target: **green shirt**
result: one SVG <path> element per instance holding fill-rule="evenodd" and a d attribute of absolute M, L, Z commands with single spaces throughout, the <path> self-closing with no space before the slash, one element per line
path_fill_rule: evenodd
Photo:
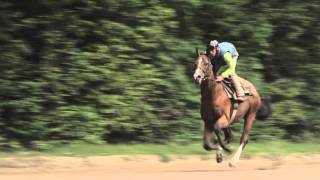
<path fill-rule="evenodd" d="M 235 75 L 235 70 L 237 62 L 237 59 L 233 59 L 231 54 L 230 52 L 226 52 L 226 54 L 225 52 L 223 56 L 225 63 L 226 61 L 226 65 L 223 66 L 219 69 L 218 74 L 223 76 L 224 78 L 228 77 L 232 75 Z"/>

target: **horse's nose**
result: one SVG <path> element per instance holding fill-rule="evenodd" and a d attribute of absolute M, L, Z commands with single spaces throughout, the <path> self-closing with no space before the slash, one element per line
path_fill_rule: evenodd
<path fill-rule="evenodd" d="M 195 73 L 193 77 L 194 77 L 194 79 L 197 84 L 201 84 L 201 80 L 202 78 L 201 74 Z"/>
<path fill-rule="evenodd" d="M 196 80 L 200 78 L 200 74 L 199 76 L 196 72 L 193 76 L 194 80 Z"/>

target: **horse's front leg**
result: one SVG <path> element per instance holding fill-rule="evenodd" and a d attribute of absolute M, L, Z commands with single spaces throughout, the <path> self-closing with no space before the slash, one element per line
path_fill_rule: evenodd
<path fill-rule="evenodd" d="M 223 160 L 222 150 L 223 150 L 221 146 L 217 143 L 213 144 L 213 133 L 214 129 L 213 128 L 213 124 L 209 123 L 205 123 L 203 143 L 204 150 L 205 148 L 207 151 L 216 150 L 216 159 L 217 163 L 221 163 Z"/>
<path fill-rule="evenodd" d="M 208 121 L 205 121 L 204 125 L 205 127 L 204 126 L 203 142 L 203 146 L 205 150 L 209 151 L 213 150 L 217 150 L 217 148 L 213 143 L 213 124 Z"/>
<path fill-rule="evenodd" d="M 221 163 L 223 160 L 223 154 L 222 153 L 223 149 L 218 143 L 216 153 L 216 159 L 217 163 Z"/>
<path fill-rule="evenodd" d="M 231 151 L 230 146 L 229 148 L 222 139 L 221 136 L 221 130 L 223 130 L 227 128 L 228 128 L 228 121 L 226 117 L 227 116 L 221 116 L 216 122 L 214 128 L 216 129 L 214 130 L 217 137 L 217 139 L 219 143 L 220 146 L 225 150 L 230 153 Z"/>
<path fill-rule="evenodd" d="M 228 144 L 232 141 L 233 137 L 231 129 L 231 127 L 226 127 L 228 128 L 224 128 L 223 130 L 225 137 L 224 141 L 227 145 Z"/>

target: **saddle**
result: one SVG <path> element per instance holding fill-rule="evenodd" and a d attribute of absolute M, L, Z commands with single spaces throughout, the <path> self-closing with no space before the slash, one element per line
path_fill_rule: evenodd
<path fill-rule="evenodd" d="M 226 93 L 231 101 L 238 101 L 236 91 L 231 82 L 231 79 L 229 78 L 225 78 L 222 82 L 224 89 Z M 245 96 L 252 96 L 252 94 L 248 89 L 244 88 Z"/>
<path fill-rule="evenodd" d="M 231 113 L 230 117 L 231 116 L 229 123 L 230 126 L 234 120 L 238 109 L 239 104 L 239 100 L 238 102 L 236 91 L 234 87 L 231 82 L 231 79 L 229 78 L 225 78 L 222 82 L 223 87 L 227 95 L 231 101 L 232 105 L 230 112 Z M 244 88 L 245 96 L 251 96 L 253 95 L 248 89 Z"/>

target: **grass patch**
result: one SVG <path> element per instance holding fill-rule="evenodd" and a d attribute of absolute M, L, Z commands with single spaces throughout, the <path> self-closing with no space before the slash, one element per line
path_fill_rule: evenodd
<path fill-rule="evenodd" d="M 35 156 L 40 155 L 51 156 L 94 156 L 117 155 L 151 154 L 156 155 L 163 157 L 163 161 L 169 161 L 168 155 L 208 155 L 215 152 L 208 152 L 203 149 L 201 143 L 197 143 L 184 145 L 178 144 L 165 144 L 161 145 L 157 144 L 127 144 L 111 145 L 107 144 L 101 145 L 97 145 L 81 143 L 71 143 L 73 144 L 58 145 L 52 146 L 46 150 L 38 151 L 22 150 L 11 152 L 0 152 L 0 156 L 4 157 L 11 156 Z M 320 153 L 320 143 L 295 143 L 284 141 L 272 141 L 270 142 L 252 142 L 246 146 L 245 153 L 248 154 L 253 154 L 270 155 L 277 154 L 282 155 L 294 153 L 302 153 L 306 154 L 313 153 Z M 238 144 L 235 143 L 231 145 L 234 152 L 237 148 Z"/>
<path fill-rule="evenodd" d="M 283 154 L 302 153 L 306 153 L 304 154 L 311 153 L 320 153 L 320 144 L 315 142 L 301 143 L 296 143 L 284 141 L 273 141 L 264 143 L 263 142 L 257 143 L 252 143 L 247 146 L 246 147 L 245 151 L 249 153 L 262 154 Z"/>
<path fill-rule="evenodd" d="M 68 145 L 58 148 L 54 148 L 50 150 L 46 151 L 46 153 L 58 155 L 65 154 L 80 155 L 119 155 L 142 154 L 154 154 L 159 155 L 182 154 L 205 154 L 208 152 L 205 152 L 200 144 L 191 144 L 187 145 L 171 144 L 128 144 L 106 145 L 91 145 L 79 143 L 75 143 L 77 144 L 72 144 Z"/>

